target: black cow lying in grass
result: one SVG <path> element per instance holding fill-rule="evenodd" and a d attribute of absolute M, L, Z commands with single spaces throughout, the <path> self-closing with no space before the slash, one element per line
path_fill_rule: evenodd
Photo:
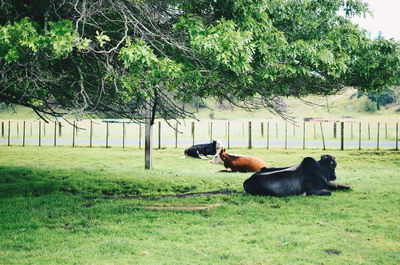
<path fill-rule="evenodd" d="M 322 155 L 320 162 L 310 157 L 307 157 L 298 165 L 290 167 L 276 168 L 263 168 L 248 179 L 243 184 L 245 191 L 253 195 L 265 195 L 282 197 L 292 195 L 299 195 L 305 193 L 308 195 L 331 195 L 329 188 L 334 189 L 349 189 L 349 186 L 341 184 L 328 184 L 332 181 L 336 179 L 335 169 L 337 165 L 335 157 L 328 155 Z"/>
<path fill-rule="evenodd" d="M 203 158 L 200 156 L 214 155 L 218 152 L 216 151 L 222 147 L 222 145 L 219 141 L 215 141 L 215 139 L 213 142 L 205 144 L 202 144 L 194 145 L 190 147 L 184 151 L 185 156 L 189 156 L 197 158 Z"/>

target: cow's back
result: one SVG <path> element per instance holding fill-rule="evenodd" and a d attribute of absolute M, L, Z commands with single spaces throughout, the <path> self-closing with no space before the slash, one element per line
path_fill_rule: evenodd
<path fill-rule="evenodd" d="M 297 175 L 295 170 L 288 169 L 272 172 L 258 172 L 254 174 L 242 184 L 246 192 L 253 195 L 265 195 L 276 196 L 281 197 L 291 195 L 298 195 L 303 193 L 302 182 L 301 176 Z"/>
<path fill-rule="evenodd" d="M 194 145 L 186 149 L 184 152 L 185 155 L 194 157 L 199 158 L 201 157 L 198 155 L 214 155 L 216 152 L 216 143 L 214 142 L 206 144 L 200 144 Z"/>
<path fill-rule="evenodd" d="M 230 167 L 232 171 L 249 172 L 255 172 L 259 171 L 262 167 L 268 167 L 268 165 L 260 159 L 255 157 L 249 156 L 245 156 L 241 157 L 237 157 L 236 159 L 232 160 L 231 165 Z"/>

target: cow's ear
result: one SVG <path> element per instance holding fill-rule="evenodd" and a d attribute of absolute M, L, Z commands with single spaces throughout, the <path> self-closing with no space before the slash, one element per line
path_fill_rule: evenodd
<path fill-rule="evenodd" d="M 324 163 L 328 161 L 329 160 L 330 162 L 329 156 L 325 155 L 321 155 L 321 160 L 320 161 Z"/>

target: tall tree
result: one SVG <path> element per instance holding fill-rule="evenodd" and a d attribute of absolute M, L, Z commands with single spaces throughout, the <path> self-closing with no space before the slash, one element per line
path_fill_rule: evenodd
<path fill-rule="evenodd" d="M 244 108 L 266 108 L 284 115 L 279 108 L 274 110 L 274 99 L 278 96 L 289 96 L 302 97 L 308 94 L 332 94 L 346 86 L 353 86 L 367 92 L 377 91 L 398 81 L 400 65 L 399 42 L 381 39 L 372 40 L 367 37 L 365 32 L 350 22 L 349 17 L 369 12 L 366 4 L 359 0 L 290 0 L 286 1 L 274 0 L 172 0 L 166 1 L 144 0 L 69 0 L 20 1 L 2 0 L 0 6 L 0 64 L 4 66 L 0 71 L 0 102 L 14 103 L 30 107 L 39 113 L 59 115 L 72 111 L 85 114 L 103 112 L 148 123 L 151 128 L 155 118 L 167 119 L 194 116 L 181 108 L 181 102 L 189 102 L 196 98 L 214 97 Z"/>

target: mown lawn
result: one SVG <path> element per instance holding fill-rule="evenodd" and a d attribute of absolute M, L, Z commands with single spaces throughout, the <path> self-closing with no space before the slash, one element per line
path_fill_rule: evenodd
<path fill-rule="evenodd" d="M 400 264 L 400 152 L 295 150 L 233 149 L 231 153 L 251 154 L 260 157 L 273 166 L 296 165 L 304 156 L 311 156 L 317 159 L 322 154 L 328 153 L 336 156 L 338 163 L 337 174 L 339 182 L 350 184 L 353 190 L 335 192 L 329 197 L 309 197 L 297 196 L 282 198 L 251 196 L 243 193 L 242 182 L 252 174 L 242 173 L 220 173 L 221 166 L 211 165 L 207 160 L 181 159 L 183 149 L 155 150 L 155 169 L 150 171 L 143 170 L 144 156 L 142 150 L 113 148 L 25 147 L 11 147 L 1 146 L 0 151 L 0 264 Z M 138 208 L 147 205 L 191 205 L 217 203 L 223 206 L 201 211 L 157 211 Z M 213 191 L 230 191 L 231 194 L 180 197 L 162 196 Z"/>

